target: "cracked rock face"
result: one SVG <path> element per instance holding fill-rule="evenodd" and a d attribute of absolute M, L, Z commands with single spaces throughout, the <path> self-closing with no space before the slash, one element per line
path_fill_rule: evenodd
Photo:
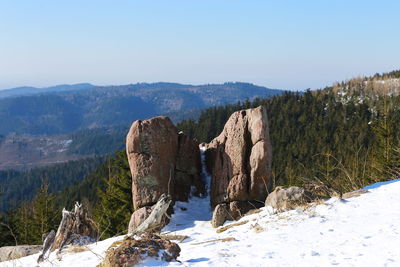
<path fill-rule="evenodd" d="M 213 206 L 223 203 L 228 203 L 234 201 L 264 201 L 272 184 L 271 165 L 272 155 L 267 116 L 265 109 L 261 106 L 257 108 L 238 111 L 232 114 L 220 135 L 211 142 L 207 147 L 207 167 L 212 176 L 211 191 L 211 201 Z"/>
<path fill-rule="evenodd" d="M 184 135 L 183 133 L 178 133 L 176 128 L 168 117 L 160 116 L 146 120 L 133 122 L 127 137 L 126 149 L 132 176 L 132 183 L 133 203 L 135 210 L 147 206 L 155 204 L 163 193 L 172 195 L 173 200 L 187 201 L 192 185 L 197 186 L 197 190 L 201 190 L 200 161 L 200 155 L 198 143 Z"/>

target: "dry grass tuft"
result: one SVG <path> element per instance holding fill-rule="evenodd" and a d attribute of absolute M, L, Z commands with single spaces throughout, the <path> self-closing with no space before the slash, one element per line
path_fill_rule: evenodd
<path fill-rule="evenodd" d="M 248 220 L 244 220 L 239 222 L 234 223 L 221 227 L 216 230 L 217 233 L 221 233 L 233 227 L 246 224 L 247 222 L 248 224 Z"/>
<path fill-rule="evenodd" d="M 362 190 L 358 190 L 350 192 L 345 193 L 342 195 L 342 199 L 349 199 L 347 198 L 357 197 L 365 193 L 367 193 L 370 191 L 366 190 L 360 189 Z"/>
<path fill-rule="evenodd" d="M 114 249 L 120 246 L 123 242 L 123 240 L 119 240 L 121 241 L 117 241 L 113 242 L 107 250 Z"/>
<path fill-rule="evenodd" d="M 182 242 L 186 239 L 190 237 L 183 235 L 171 235 L 161 234 L 159 235 L 161 239 L 167 240 L 169 241 L 174 240 L 178 240 L 176 241 Z"/>
<path fill-rule="evenodd" d="M 209 243 L 216 242 L 227 242 L 236 241 L 238 240 L 232 237 L 228 237 L 228 238 L 215 239 L 201 242 L 195 243 L 190 244 L 193 245 L 197 245 Z"/>
<path fill-rule="evenodd" d="M 253 229 L 256 233 L 260 233 L 266 230 L 264 229 L 266 228 L 264 228 L 257 223 L 253 224 L 255 225 L 251 225 L 251 229 Z"/>
<path fill-rule="evenodd" d="M 253 209 L 249 211 L 243 216 L 246 216 L 259 213 L 261 212 L 261 209 Z"/>
<path fill-rule="evenodd" d="M 77 253 L 82 252 L 89 251 L 89 249 L 87 247 L 83 246 L 72 246 L 68 248 L 67 252 L 70 253 Z"/>

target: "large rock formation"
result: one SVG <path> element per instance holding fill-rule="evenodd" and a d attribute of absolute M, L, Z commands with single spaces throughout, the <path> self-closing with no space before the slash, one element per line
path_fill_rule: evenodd
<path fill-rule="evenodd" d="M 231 115 L 221 134 L 210 143 L 207 147 L 207 167 L 212 176 L 211 189 L 211 204 L 215 206 L 222 203 L 228 203 L 236 201 L 235 208 L 235 213 L 238 213 L 237 207 L 244 206 L 248 202 L 260 203 L 264 202 L 269 190 L 271 189 L 272 183 L 271 165 L 272 155 L 267 116 L 265 109 L 261 106 L 257 108 L 238 111 Z M 242 209 L 241 213 L 247 212 Z"/>
<path fill-rule="evenodd" d="M 220 203 L 236 201 L 246 201 L 253 200 L 264 201 L 272 184 L 271 165 L 272 155 L 267 116 L 265 109 L 261 106 L 257 108 L 238 111 L 231 115 L 221 134 L 210 143 L 207 148 L 207 161 L 208 169 L 212 175 L 211 196 L 212 205 L 214 206 Z"/>
<path fill-rule="evenodd" d="M 189 193 L 192 185 L 197 185 L 197 189 L 201 191 L 200 166 L 200 154 L 197 142 L 189 138 L 182 133 L 178 133 L 176 128 L 168 117 L 161 116 L 142 121 L 134 121 L 127 136 L 126 148 L 130 167 L 132 175 L 132 184 L 133 202 L 135 210 L 145 206 L 149 206 L 155 204 L 163 193 L 170 194 L 174 200 L 179 200 L 184 201 L 188 200 Z"/>
<path fill-rule="evenodd" d="M 201 168 L 199 147 L 197 142 L 178 132 L 176 128 L 168 117 L 160 116 L 151 119 L 140 121 L 134 121 L 127 136 L 126 150 L 132 175 L 132 184 L 133 204 L 136 211 L 132 216 L 130 226 L 131 231 L 146 218 L 144 218 L 148 213 L 149 209 L 143 210 L 142 207 L 149 207 L 155 204 L 163 193 L 171 196 L 173 201 L 187 201 L 193 186 L 196 188 L 196 193 L 204 193 L 204 187 L 200 173 Z"/>

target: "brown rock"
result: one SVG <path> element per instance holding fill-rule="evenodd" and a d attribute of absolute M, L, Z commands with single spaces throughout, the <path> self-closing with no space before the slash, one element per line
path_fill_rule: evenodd
<path fill-rule="evenodd" d="M 205 193 L 204 184 L 201 178 L 201 166 L 199 146 L 197 141 L 191 139 L 182 133 L 178 133 L 176 128 L 168 117 L 161 116 L 142 121 L 137 121 L 133 123 L 127 136 L 127 140 L 126 149 L 132 177 L 132 185 L 133 203 L 135 211 L 132 215 L 129 228 L 129 232 L 136 228 L 146 219 L 149 214 L 149 208 L 141 209 L 155 204 L 163 194 L 170 195 L 173 201 L 187 201 L 191 192 L 195 194 Z"/>
<path fill-rule="evenodd" d="M 218 204 L 215 208 L 213 214 L 211 222 L 212 226 L 216 228 L 224 224 L 225 221 L 229 220 L 233 220 L 229 212 L 229 208 L 227 204 Z"/>
<path fill-rule="evenodd" d="M 177 130 L 169 118 L 160 116 L 148 120 L 140 121 L 135 121 L 132 125 L 128 134 L 126 148 L 130 167 L 132 175 L 132 184 L 133 202 L 135 210 L 145 206 L 151 205 L 157 202 L 162 193 L 174 193 L 174 188 L 172 183 L 174 178 L 176 159 L 178 147 L 178 139 Z"/>
<path fill-rule="evenodd" d="M 208 145 L 206 153 L 207 157 L 207 167 L 212 176 L 211 189 L 211 201 L 213 206 L 222 203 L 237 201 L 251 201 L 253 200 L 264 201 L 272 184 L 271 166 L 272 154 L 269 135 L 267 115 L 264 108 L 261 106 L 257 108 L 238 111 L 232 114 L 225 126 L 221 134 Z"/>
<path fill-rule="evenodd" d="M 264 204 L 273 208 L 278 211 L 284 211 L 292 209 L 296 207 L 304 204 L 310 202 L 311 199 L 306 191 L 301 187 L 294 186 L 287 188 L 283 188 L 278 186 L 273 192 L 269 194 Z"/>
<path fill-rule="evenodd" d="M 238 220 L 244 216 L 249 211 L 257 208 L 257 205 L 254 204 L 247 201 L 234 201 L 227 204 L 225 203 L 219 204 L 215 207 L 211 223 L 214 228 L 221 226 L 228 220 Z"/>
<path fill-rule="evenodd" d="M 229 209 L 231 217 L 233 217 L 233 219 L 238 220 L 244 216 L 245 214 L 251 210 L 255 209 L 258 207 L 256 205 L 246 201 L 247 202 L 241 201 L 234 201 L 229 203 Z"/>

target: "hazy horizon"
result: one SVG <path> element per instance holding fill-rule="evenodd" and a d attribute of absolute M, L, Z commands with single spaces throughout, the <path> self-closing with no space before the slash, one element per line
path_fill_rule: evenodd
<path fill-rule="evenodd" d="M 47 87 L 62 84 L 89 83 L 99 85 L 115 85 L 145 82 L 169 82 L 189 84 L 203 84 L 239 81 L 277 89 L 298 90 L 323 88 L 335 82 L 358 76 L 364 76 L 400 69 L 400 36 L 396 34 L 400 25 L 397 14 L 400 7 L 399 1 L 348 1 L 340 0 L 333 2 L 312 0 L 298 2 L 289 0 L 276 2 L 268 1 L 206 1 L 198 2 L 173 0 L 145 2 L 139 1 L 83 1 L 18 0 L 0 3 L 0 89 L 8 89 L 22 86 Z"/>

